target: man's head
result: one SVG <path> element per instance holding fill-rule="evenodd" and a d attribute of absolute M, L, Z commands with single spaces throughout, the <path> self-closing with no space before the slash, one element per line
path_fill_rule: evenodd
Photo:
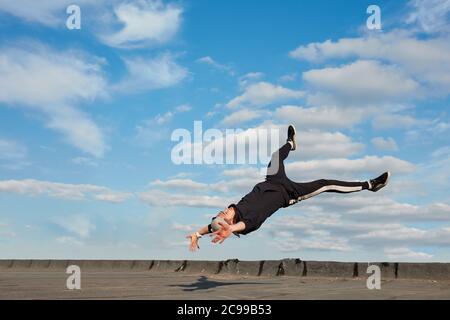
<path fill-rule="evenodd" d="M 228 224 L 223 218 L 219 217 L 215 216 L 217 217 L 214 217 L 211 223 L 211 228 L 213 232 L 215 232 L 221 229 L 222 229 L 222 225 L 227 224 Z"/>
<path fill-rule="evenodd" d="M 227 224 L 231 225 L 235 224 L 236 218 L 235 220 L 236 214 L 235 210 L 233 207 L 229 207 L 224 210 L 219 212 L 216 217 L 218 218 L 222 218 Z"/>

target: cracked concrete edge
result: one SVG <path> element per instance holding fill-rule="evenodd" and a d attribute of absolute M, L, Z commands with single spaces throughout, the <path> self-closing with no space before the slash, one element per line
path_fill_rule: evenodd
<path fill-rule="evenodd" d="M 49 260 L 33 260 L 0 260 L 0 272 L 11 271 L 45 271 L 64 270 L 71 265 L 76 265 L 85 270 L 92 271 L 121 271 L 162 273 L 173 272 L 210 275 L 215 274 L 221 274 L 274 277 L 279 276 L 314 277 L 332 277 L 341 278 L 364 277 L 368 276 L 367 270 L 370 265 L 376 265 L 380 267 L 382 279 L 415 279 L 450 280 L 450 263 L 425 263 L 357 262 L 315 261 L 304 261 L 300 259 L 267 260 L 257 261 L 243 261 L 236 259 L 232 259 L 220 261 L 176 260 Z"/>

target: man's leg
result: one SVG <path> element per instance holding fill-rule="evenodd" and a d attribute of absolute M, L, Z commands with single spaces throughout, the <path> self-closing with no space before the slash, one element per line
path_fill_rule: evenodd
<path fill-rule="evenodd" d="M 282 146 L 279 150 L 273 153 L 267 169 L 267 173 L 266 180 L 274 180 L 287 179 L 285 172 L 284 164 L 284 160 L 288 157 L 290 150 L 296 150 L 296 140 L 295 138 L 296 134 L 296 130 L 293 125 L 289 125 L 288 130 L 287 136 L 287 140 L 286 144 Z"/>
<path fill-rule="evenodd" d="M 349 182 L 345 181 L 331 180 L 323 179 L 305 183 L 296 183 L 298 190 L 300 194 L 298 201 L 305 200 L 320 194 L 324 192 L 345 193 L 350 193 L 370 189 L 370 185 L 369 181 L 361 182 Z"/>
<path fill-rule="evenodd" d="M 266 180 L 276 180 L 283 179 L 287 178 L 285 172 L 284 161 L 288 156 L 292 148 L 292 144 L 288 142 L 280 148 L 280 149 L 273 153 L 267 169 L 267 173 Z"/>

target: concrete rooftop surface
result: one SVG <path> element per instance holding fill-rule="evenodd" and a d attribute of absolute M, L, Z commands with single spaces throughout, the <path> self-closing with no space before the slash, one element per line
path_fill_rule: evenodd
<path fill-rule="evenodd" d="M 180 299 L 195 300 L 210 299 L 217 300 L 240 299 L 436 299 L 450 299 L 450 263 L 359 263 L 337 262 L 302 261 L 298 258 L 273 261 L 241 261 L 237 260 L 215 261 L 115 260 L 0 260 L 0 299 Z M 66 268 L 74 264 L 80 268 L 81 290 L 67 290 L 66 282 L 70 274 L 66 274 Z M 378 265 L 381 271 L 381 289 L 368 289 L 366 285 L 368 274 L 366 273 L 368 265 Z"/>

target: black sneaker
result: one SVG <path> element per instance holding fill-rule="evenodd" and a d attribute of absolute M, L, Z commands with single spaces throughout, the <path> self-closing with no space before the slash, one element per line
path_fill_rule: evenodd
<path fill-rule="evenodd" d="M 288 128 L 288 136 L 287 140 L 288 142 L 292 142 L 292 146 L 291 150 L 296 150 L 296 141 L 295 139 L 296 131 L 295 127 L 291 124 Z"/>
<path fill-rule="evenodd" d="M 370 180 L 370 190 L 374 192 L 376 192 L 378 191 L 387 185 L 390 176 L 390 172 L 386 172 L 384 173 L 378 177 L 372 180 Z"/>

